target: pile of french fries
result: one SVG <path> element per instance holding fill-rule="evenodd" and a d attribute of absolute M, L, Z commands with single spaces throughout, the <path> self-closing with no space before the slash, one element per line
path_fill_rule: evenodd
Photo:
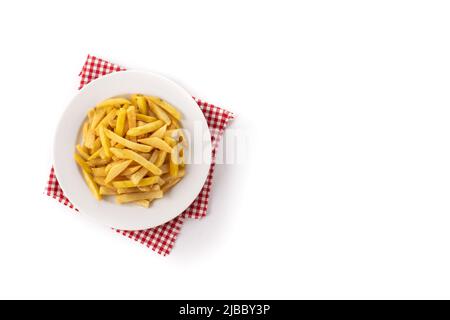
<path fill-rule="evenodd" d="M 90 190 L 96 199 L 100 200 L 105 196 L 115 196 L 117 204 L 133 203 L 147 208 L 153 200 L 160 198 L 183 178 L 185 174 L 184 149 L 188 145 L 179 122 L 182 118 L 180 112 L 168 102 L 157 97 L 134 94 L 129 97 L 117 97 L 108 99 L 99 103 L 87 113 L 87 118 L 82 127 L 82 143 L 77 145 L 74 157 Z"/>

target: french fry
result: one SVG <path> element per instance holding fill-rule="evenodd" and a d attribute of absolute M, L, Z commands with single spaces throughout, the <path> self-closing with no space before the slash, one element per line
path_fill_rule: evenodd
<path fill-rule="evenodd" d="M 168 172 L 160 176 L 165 182 L 166 184 L 169 180 L 170 181 L 174 179 L 176 178 L 171 177 L 170 173 Z M 167 165 L 169 165 L 168 163 Z"/>
<path fill-rule="evenodd" d="M 157 184 L 161 186 L 165 184 L 167 181 L 164 179 L 160 177 L 162 176 L 159 176 L 160 178 L 157 183 Z"/>
<path fill-rule="evenodd" d="M 122 107 L 119 111 L 118 113 L 117 120 L 115 128 L 115 133 L 119 136 L 123 136 L 124 134 L 125 124 L 126 116 L 127 112 L 125 108 Z"/>
<path fill-rule="evenodd" d="M 150 103 L 148 100 L 148 107 L 149 105 L 148 111 L 148 115 L 157 119 L 158 119 L 155 113 L 151 111 L 150 107 Z"/>
<path fill-rule="evenodd" d="M 151 190 L 149 191 L 157 191 L 161 190 L 161 188 L 159 184 L 156 184 L 149 187 Z"/>
<path fill-rule="evenodd" d="M 108 122 L 110 123 L 108 123 L 111 128 L 115 129 L 117 123 L 117 119 L 113 119 Z"/>
<path fill-rule="evenodd" d="M 185 175 L 185 168 L 183 167 L 179 167 L 178 172 L 178 173 L 177 177 L 180 178 L 184 177 Z"/>
<path fill-rule="evenodd" d="M 126 139 L 107 129 L 105 129 L 105 133 L 109 138 L 117 143 L 119 143 L 124 146 L 130 149 L 137 151 L 143 152 L 147 152 L 151 151 L 152 147 L 145 145 L 136 143 Z M 118 149 L 117 146 L 116 149 Z"/>
<path fill-rule="evenodd" d="M 160 150 L 170 153 L 172 152 L 172 149 L 170 145 L 166 142 L 160 138 L 156 137 L 148 137 L 150 138 L 138 139 L 138 143 L 139 142 L 143 144 L 149 145 Z"/>
<path fill-rule="evenodd" d="M 105 169 L 105 177 L 106 175 L 109 171 L 113 164 L 112 162 L 109 162 L 105 167 L 104 171 Z"/>
<path fill-rule="evenodd" d="M 163 193 L 165 193 L 169 190 L 181 180 L 181 178 L 175 178 L 177 179 L 173 179 L 168 182 L 167 183 L 163 185 L 161 189 Z"/>
<path fill-rule="evenodd" d="M 163 139 L 167 129 L 167 125 L 166 124 L 164 125 L 160 128 L 151 134 L 150 137 L 154 137 L 158 138 Z"/>
<path fill-rule="evenodd" d="M 113 107 L 115 106 L 107 106 L 105 107 L 104 107 L 106 114 L 106 115 L 115 108 Z"/>
<path fill-rule="evenodd" d="M 124 105 L 124 104 L 127 105 L 132 103 L 127 99 L 123 98 L 112 98 L 103 101 L 97 104 L 96 108 L 101 108 L 109 106 Z"/>
<path fill-rule="evenodd" d="M 82 128 L 82 141 L 83 145 L 86 145 L 86 140 L 89 128 L 89 122 L 87 121 L 85 121 Z"/>
<path fill-rule="evenodd" d="M 93 176 L 103 177 L 107 176 L 106 175 L 105 167 L 97 167 L 95 168 L 91 168 Z"/>
<path fill-rule="evenodd" d="M 124 203 L 131 202 L 139 200 L 146 200 L 153 199 L 162 198 L 164 192 L 160 191 L 152 191 L 148 192 L 134 193 L 118 195 L 116 197 L 116 202 L 119 203 Z"/>
<path fill-rule="evenodd" d="M 161 120 L 165 123 L 169 125 L 171 122 L 171 120 L 167 113 L 156 104 L 154 103 L 149 103 L 149 107 L 151 111 L 155 114 L 157 118 Z"/>
<path fill-rule="evenodd" d="M 158 121 L 151 122 L 146 124 L 145 125 L 129 129 L 127 133 L 128 136 L 133 136 L 133 137 L 142 135 L 147 133 L 152 132 L 158 129 L 164 125 L 164 122 L 160 120 L 156 120 Z"/>
<path fill-rule="evenodd" d="M 99 134 L 99 131 L 100 127 L 104 126 L 107 127 L 110 123 L 110 122 L 114 120 L 117 115 L 118 111 L 117 109 L 113 109 L 107 113 L 105 117 L 101 120 L 99 124 L 95 130 L 97 135 Z"/>
<path fill-rule="evenodd" d="M 111 152 L 119 158 L 133 160 L 149 171 L 153 174 L 156 175 L 160 175 L 162 171 L 151 162 L 147 160 L 143 157 L 135 152 L 131 150 L 124 149 L 110 148 Z"/>
<path fill-rule="evenodd" d="M 158 158 L 156 159 L 155 164 L 157 167 L 161 167 L 163 165 L 167 155 L 167 152 L 163 151 L 160 151 L 158 154 Z"/>
<path fill-rule="evenodd" d="M 168 136 L 172 138 L 179 143 L 182 143 L 183 146 L 187 146 L 187 140 L 185 134 L 184 134 L 182 129 L 172 129 L 166 131 L 165 136 Z"/>
<path fill-rule="evenodd" d="M 100 194 L 98 185 L 95 183 L 91 175 L 83 168 L 82 171 L 83 176 L 90 190 L 94 196 L 97 200 L 101 200 L 102 198 L 101 194 Z"/>
<path fill-rule="evenodd" d="M 101 159 L 103 159 L 107 160 L 108 158 L 105 153 L 103 149 L 100 149 L 99 155 Z"/>
<path fill-rule="evenodd" d="M 136 113 L 135 106 L 132 105 L 128 107 L 127 112 L 128 130 L 136 127 Z M 130 137 L 130 140 L 135 142 L 136 138 L 134 137 Z"/>
<path fill-rule="evenodd" d="M 96 109 L 94 115 L 92 119 L 92 122 L 90 126 L 90 130 L 95 130 L 101 121 L 104 117 L 106 113 L 106 110 L 104 109 Z"/>
<path fill-rule="evenodd" d="M 161 103 L 157 104 L 163 109 L 173 118 L 172 121 L 175 120 L 178 122 L 182 120 L 182 116 L 180 112 L 172 105 L 166 101 L 165 100 L 161 100 Z"/>
<path fill-rule="evenodd" d="M 178 155 L 178 164 L 183 167 L 184 167 L 185 163 L 184 154 L 184 150 L 180 144 L 179 143 L 176 147 L 178 150 L 179 148 Z"/>
<path fill-rule="evenodd" d="M 157 159 L 159 154 L 159 150 L 154 150 L 149 160 L 150 162 L 155 163 Z"/>
<path fill-rule="evenodd" d="M 99 191 L 100 195 L 116 195 L 117 193 L 115 189 L 104 186 L 100 186 Z"/>
<path fill-rule="evenodd" d="M 130 176 L 130 180 L 132 181 L 134 185 L 138 185 L 141 180 L 147 175 L 148 171 L 146 168 L 142 167 L 142 168 L 138 170 L 138 171 L 134 173 Z"/>
<path fill-rule="evenodd" d="M 105 179 L 105 183 L 109 183 L 110 182 L 119 175 L 131 164 L 132 160 L 128 160 L 123 162 L 112 166 L 107 174 Z"/>
<path fill-rule="evenodd" d="M 127 120 L 128 116 L 129 115 L 126 115 L 126 119 L 124 124 L 124 128 L 123 131 L 125 137 L 126 133 L 129 129 L 128 118 Z M 128 110 L 127 108 L 126 110 Z"/>
<path fill-rule="evenodd" d="M 82 146 L 78 144 L 76 147 L 76 149 L 80 155 L 84 160 L 88 160 L 89 156 L 88 152 L 86 148 L 87 147 Z"/>
<path fill-rule="evenodd" d="M 112 162 L 111 162 L 105 167 L 105 171 L 107 175 L 108 173 L 112 167 L 120 164 L 129 160 L 118 159 L 118 158 Z M 135 172 L 142 166 L 138 165 L 133 167 L 128 167 L 119 174 L 122 176 L 127 176 L 129 172 Z M 136 169 L 132 169 L 135 167 L 136 167 Z"/>
<path fill-rule="evenodd" d="M 174 147 L 177 143 L 177 141 L 173 138 L 169 136 L 165 135 L 167 136 L 164 136 L 164 140 L 170 147 Z"/>
<path fill-rule="evenodd" d="M 118 188 L 116 189 L 118 194 L 135 193 L 141 192 L 140 191 L 138 187 L 133 187 L 131 188 Z"/>
<path fill-rule="evenodd" d="M 147 114 L 147 103 L 146 98 L 140 95 L 136 97 L 136 102 L 140 113 L 143 114 Z"/>
<path fill-rule="evenodd" d="M 106 130 L 104 126 L 101 126 L 99 130 L 100 139 L 102 146 L 103 149 L 102 149 L 107 159 L 111 158 L 110 146 L 110 142 L 107 136 L 106 135 L 105 130 Z"/>
<path fill-rule="evenodd" d="M 154 103 L 158 106 L 163 109 L 174 118 L 177 120 L 181 120 L 182 117 L 181 116 L 180 112 L 174 107 L 166 101 L 161 99 L 157 97 L 152 96 L 148 96 L 147 99 Z"/>
<path fill-rule="evenodd" d="M 130 98 L 131 104 L 137 106 L 137 97 L 141 95 L 142 94 L 134 94 L 130 95 Z"/>
<path fill-rule="evenodd" d="M 126 168 L 121 174 L 121 175 L 125 176 L 129 176 L 133 174 L 141 168 L 142 168 L 141 165 L 137 165 L 135 166 Z"/>
<path fill-rule="evenodd" d="M 169 172 L 169 165 L 168 163 L 164 163 L 160 168 L 162 172 L 162 174 L 165 174 Z"/>
<path fill-rule="evenodd" d="M 171 121 L 171 125 L 170 123 L 171 128 L 169 129 L 177 129 L 181 128 L 181 126 L 178 120 L 177 120 L 172 117 L 170 117 Z"/>
<path fill-rule="evenodd" d="M 183 159 L 184 155 L 184 151 L 180 144 L 177 144 L 172 150 L 171 154 L 170 155 L 170 161 L 178 165 L 179 165 L 182 163 L 181 159 Z"/>
<path fill-rule="evenodd" d="M 101 148 L 101 142 L 99 137 L 96 137 L 94 141 L 93 146 L 90 150 L 90 154 L 92 155 L 94 153 L 99 149 Z"/>
<path fill-rule="evenodd" d="M 93 180 L 99 185 L 102 186 L 106 186 L 105 180 L 104 182 L 105 177 L 95 176 L 93 176 Z M 109 186 L 112 187 L 112 185 Z"/>
<path fill-rule="evenodd" d="M 158 119 L 154 117 L 143 114 L 138 113 L 137 115 L 136 113 L 136 119 L 141 121 L 148 122 L 146 123 L 157 121 Z"/>
<path fill-rule="evenodd" d="M 112 184 L 115 188 L 123 188 L 142 187 L 147 186 L 155 184 L 159 182 L 161 178 L 158 176 L 151 176 L 153 177 L 148 177 L 143 179 L 136 185 L 130 180 L 117 181 L 113 181 Z"/>
<path fill-rule="evenodd" d="M 145 199 L 141 199 L 143 200 L 137 200 L 132 202 L 134 203 L 145 208 L 148 208 L 151 202 L 152 201 Z"/>
<path fill-rule="evenodd" d="M 172 177 L 177 177 L 178 175 L 178 164 L 171 159 L 171 161 L 169 163 L 169 172 Z"/>
<path fill-rule="evenodd" d="M 110 183 L 106 183 L 105 181 L 105 177 L 93 176 L 93 178 L 94 182 L 101 186 L 105 186 L 109 188 L 114 188 L 112 184 Z"/>
<path fill-rule="evenodd" d="M 74 156 L 75 161 L 76 161 L 81 168 L 89 174 L 92 174 L 92 171 L 88 164 L 79 154 L 75 153 Z"/>
<path fill-rule="evenodd" d="M 170 152 L 169 172 L 171 177 L 177 177 L 178 175 L 179 165 L 181 164 L 180 159 L 179 150 L 179 145 L 176 145 L 172 150 L 171 154 Z"/>
<path fill-rule="evenodd" d="M 95 137 L 95 130 L 89 128 L 86 133 L 84 141 L 84 145 L 88 148 L 91 149 L 94 147 Z"/>
<path fill-rule="evenodd" d="M 145 192 L 152 191 L 152 188 L 149 186 L 144 186 L 142 187 L 137 187 L 139 191 Z"/>
<path fill-rule="evenodd" d="M 151 149 L 150 152 L 142 153 L 143 152 L 137 153 L 146 159 L 147 160 L 149 160 L 151 156 Z"/>
<path fill-rule="evenodd" d="M 87 161 L 87 164 L 91 167 L 103 166 L 107 165 L 109 161 L 108 160 L 98 159 L 93 159 L 95 160 L 91 160 Z"/>
<path fill-rule="evenodd" d="M 93 153 L 91 153 L 93 154 L 89 156 L 88 160 L 93 160 L 100 157 L 100 153 L 102 150 L 103 149 L 99 149 Z"/>
<path fill-rule="evenodd" d="M 111 140 L 111 146 L 113 146 L 120 149 L 123 149 L 126 148 L 122 145 L 118 143 L 117 144 L 115 140 Z"/>
<path fill-rule="evenodd" d="M 92 122 L 92 120 L 94 116 L 95 112 L 95 108 L 90 108 L 92 109 L 89 109 L 87 114 L 88 118 L 88 120 L 89 126 Z"/>

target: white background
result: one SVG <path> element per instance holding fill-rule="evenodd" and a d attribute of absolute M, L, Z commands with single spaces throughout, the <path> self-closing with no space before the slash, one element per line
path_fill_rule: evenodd
<path fill-rule="evenodd" d="M 227 1 L 222 3 L 211 1 L 74 1 L 2 1 L 0 5 L 1 113 L 0 298 L 450 298 L 450 7 L 447 1 Z M 159 72 L 177 81 L 196 96 L 234 111 L 238 117 L 229 129 L 238 130 L 249 147 L 241 164 L 218 165 L 208 217 L 201 221 L 187 221 L 171 255 L 164 258 L 137 243 L 94 224 L 42 194 L 51 163 L 53 133 L 62 110 L 76 90 L 80 68 L 88 52 L 126 66 Z"/>

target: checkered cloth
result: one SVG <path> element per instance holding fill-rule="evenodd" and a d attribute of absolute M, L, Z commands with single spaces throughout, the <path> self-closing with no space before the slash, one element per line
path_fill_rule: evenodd
<path fill-rule="evenodd" d="M 216 150 L 220 139 L 229 121 L 235 116 L 230 112 L 198 99 L 194 98 L 197 103 L 203 112 L 211 132 L 212 148 L 212 163 L 205 184 L 198 196 L 190 206 L 182 213 L 171 221 L 157 227 L 149 229 L 136 231 L 120 230 L 115 231 L 147 246 L 156 252 L 165 256 L 171 252 L 175 241 L 186 218 L 191 218 L 198 219 L 206 216 L 209 197 L 215 165 Z M 94 56 L 88 55 L 87 59 L 79 75 L 81 78 L 79 89 L 93 80 L 101 76 L 114 72 L 122 71 L 127 69 L 122 67 L 101 59 Z M 55 199 L 66 206 L 78 211 L 64 194 L 60 187 L 52 167 L 46 189 L 46 194 Z"/>

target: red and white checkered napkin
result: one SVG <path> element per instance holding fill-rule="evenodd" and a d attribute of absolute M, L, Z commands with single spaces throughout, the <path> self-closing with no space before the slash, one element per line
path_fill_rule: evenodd
<path fill-rule="evenodd" d="M 206 182 L 198 196 L 190 206 L 182 213 L 171 221 L 157 227 L 149 229 L 136 231 L 116 230 L 119 233 L 143 244 L 160 254 L 167 255 L 171 251 L 185 219 L 190 218 L 198 219 L 206 216 L 213 175 L 215 166 L 215 156 L 219 141 L 229 121 L 235 116 L 230 112 L 198 99 L 194 98 L 197 103 L 203 112 L 211 132 L 212 148 L 212 162 Z M 101 76 L 114 72 L 126 70 L 127 69 L 90 55 L 89 54 L 80 74 L 81 79 L 79 89 L 91 81 Z M 47 195 L 52 197 L 67 206 L 78 211 L 64 194 L 60 187 L 52 167 L 46 189 Z"/>

